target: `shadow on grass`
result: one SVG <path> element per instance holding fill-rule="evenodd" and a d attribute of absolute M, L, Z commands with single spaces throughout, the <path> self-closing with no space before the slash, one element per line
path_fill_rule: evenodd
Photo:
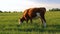
<path fill-rule="evenodd" d="M 47 27 L 52 27 L 58 29 L 60 29 L 60 25 L 47 25 Z"/>
<path fill-rule="evenodd" d="M 43 26 L 36 23 L 33 24 L 34 27 L 32 28 L 25 28 L 23 29 L 19 28 L 21 26 L 17 25 L 19 26 L 18 29 L 18 31 L 26 31 L 29 32 L 27 31 L 32 32 L 30 31 L 42 32 L 48 31 L 49 32 L 60 32 L 60 25 L 47 25 L 45 29 Z M 31 23 L 31 25 L 32 25 L 32 24 Z M 23 27 L 24 27 L 24 26 L 23 25 Z"/>
<path fill-rule="evenodd" d="M 47 25 L 46 29 L 45 27 L 44 29 L 43 26 L 37 23 L 32 23 L 34 24 L 27 23 L 29 24 L 24 24 L 20 25 L 16 24 L 12 25 L 14 24 L 5 25 L 1 25 L 0 23 L 0 30 L 5 31 L 10 31 L 15 30 L 13 31 L 18 31 L 31 32 L 33 31 L 38 32 L 47 32 L 45 31 L 50 32 L 60 32 L 60 25 Z"/>

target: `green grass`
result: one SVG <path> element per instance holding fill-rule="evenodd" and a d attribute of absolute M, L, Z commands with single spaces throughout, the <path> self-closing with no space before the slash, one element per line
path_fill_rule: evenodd
<path fill-rule="evenodd" d="M 31 24 L 29 20 L 29 23 L 24 22 L 23 24 L 19 25 L 18 22 L 19 18 L 23 17 L 22 16 L 22 13 L 0 13 L 0 34 L 60 34 L 60 11 L 55 11 L 57 12 L 46 12 L 45 16 L 47 23 L 47 27 L 45 28 L 42 27 L 42 24 L 40 19 L 33 19 L 33 23 Z"/>

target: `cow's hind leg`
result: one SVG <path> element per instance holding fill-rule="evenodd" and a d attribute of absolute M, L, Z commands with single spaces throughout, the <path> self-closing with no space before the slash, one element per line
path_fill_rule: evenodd
<path fill-rule="evenodd" d="M 41 16 L 41 20 L 45 28 L 46 26 L 46 21 L 44 16 L 45 15 Z"/>

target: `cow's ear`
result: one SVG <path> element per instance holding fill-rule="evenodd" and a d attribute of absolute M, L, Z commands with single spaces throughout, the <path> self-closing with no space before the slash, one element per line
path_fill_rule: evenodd
<path fill-rule="evenodd" d="M 21 19 L 21 17 L 18 18 Z"/>
<path fill-rule="evenodd" d="M 19 18 L 18 21 L 19 24 L 23 23 L 21 22 L 21 18 Z"/>
<path fill-rule="evenodd" d="M 21 16 L 20 18 L 19 16 L 18 21 L 20 23 Z"/>

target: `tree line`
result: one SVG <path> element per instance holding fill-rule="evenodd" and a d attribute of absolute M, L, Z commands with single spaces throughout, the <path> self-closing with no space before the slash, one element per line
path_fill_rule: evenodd
<path fill-rule="evenodd" d="M 0 9 L 0 13 L 13 13 L 11 12 L 16 13 L 18 13 L 18 11 L 14 11 L 10 12 L 12 11 L 1 11 Z M 49 9 L 49 11 L 60 11 L 60 8 L 51 8 L 53 9 Z M 19 11 L 19 12 L 23 12 L 21 11 Z"/>
<path fill-rule="evenodd" d="M 53 9 L 49 9 L 49 11 L 60 11 L 60 8 L 51 8 Z"/>
<path fill-rule="evenodd" d="M 13 12 L 9 11 L 1 11 L 0 9 L 0 13 L 14 13 L 23 12 L 21 11 L 11 11 Z"/>

